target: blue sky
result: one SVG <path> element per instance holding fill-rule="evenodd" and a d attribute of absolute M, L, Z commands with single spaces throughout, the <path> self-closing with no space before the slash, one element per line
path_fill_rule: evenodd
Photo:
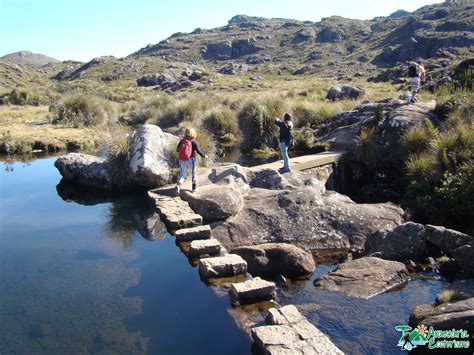
<path fill-rule="evenodd" d="M 154 44 L 176 32 L 189 32 L 198 27 L 211 28 L 225 25 L 232 16 L 239 14 L 268 17 L 280 17 L 303 20 L 318 21 L 323 17 L 338 15 L 350 18 L 369 19 L 378 16 L 385 16 L 399 9 L 411 11 L 425 5 L 443 1 L 437 0 L 307 0 L 237 0 L 233 1 L 217 0 L 199 1 L 195 0 L 48 0 L 0 0 L 0 56 L 8 53 L 24 50 L 45 54 L 60 60 L 71 59 L 85 61 L 104 55 L 126 56 L 150 43 Z"/>

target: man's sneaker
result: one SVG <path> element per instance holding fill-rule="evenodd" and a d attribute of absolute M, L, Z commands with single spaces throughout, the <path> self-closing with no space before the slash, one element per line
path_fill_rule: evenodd
<path fill-rule="evenodd" d="M 176 193 L 179 197 L 180 193 L 180 186 L 178 183 L 175 188 Z"/>
<path fill-rule="evenodd" d="M 192 191 L 194 194 L 197 190 L 197 185 L 198 184 L 194 183 L 192 185 Z"/>

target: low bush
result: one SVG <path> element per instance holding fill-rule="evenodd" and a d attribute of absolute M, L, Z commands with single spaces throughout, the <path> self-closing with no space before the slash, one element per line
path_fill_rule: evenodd
<path fill-rule="evenodd" d="M 378 145 L 375 140 L 376 132 L 376 127 L 368 128 L 362 130 L 359 136 L 354 149 L 353 153 L 356 159 L 360 164 L 364 165 L 367 169 L 372 170 L 376 167 L 377 163 L 380 158 L 380 149 Z"/>
<path fill-rule="evenodd" d="M 212 133 L 213 137 L 221 143 L 230 143 L 239 139 L 240 133 L 238 126 L 237 119 L 235 112 L 230 109 L 226 108 L 220 108 L 214 110 L 204 119 L 202 124 L 205 129 Z"/>
<path fill-rule="evenodd" d="M 164 129 L 176 126 L 183 122 L 187 122 L 196 124 L 198 120 L 202 115 L 203 111 L 207 108 L 205 103 L 202 102 L 202 100 L 194 99 L 192 100 L 184 100 L 176 102 L 174 105 L 170 105 L 166 107 L 159 116 L 157 120 L 157 125 Z"/>
<path fill-rule="evenodd" d="M 105 100 L 81 94 L 68 97 L 60 104 L 49 107 L 53 115 L 53 124 L 64 124 L 75 127 L 86 126 L 95 126 L 116 121 L 117 117 L 117 113 L 113 104 Z"/>
<path fill-rule="evenodd" d="M 285 112 L 286 105 L 283 100 L 271 97 L 263 100 L 262 105 L 254 101 L 249 101 L 243 105 L 242 109 L 238 113 L 238 124 L 243 136 L 241 148 L 244 153 L 248 153 L 254 149 L 276 148 L 278 144 L 277 134 L 278 130 L 274 122 L 275 117 L 282 118 Z"/>
<path fill-rule="evenodd" d="M 293 107 L 293 111 L 295 119 L 295 123 L 297 127 L 310 127 L 314 128 L 321 124 L 341 111 L 337 103 L 336 104 L 330 103 L 322 103 L 302 102 L 297 104 Z"/>

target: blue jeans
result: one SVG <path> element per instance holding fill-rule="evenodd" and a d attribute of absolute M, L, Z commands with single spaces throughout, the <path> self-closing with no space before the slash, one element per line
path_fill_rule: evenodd
<path fill-rule="evenodd" d="M 280 142 L 279 146 L 281 151 L 284 163 L 284 168 L 289 169 L 290 169 L 290 165 L 288 153 L 288 148 L 285 143 L 286 142 Z"/>

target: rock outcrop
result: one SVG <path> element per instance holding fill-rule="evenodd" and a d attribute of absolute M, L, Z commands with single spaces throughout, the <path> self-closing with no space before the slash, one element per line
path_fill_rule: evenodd
<path fill-rule="evenodd" d="M 325 191 L 324 186 L 317 184 L 305 184 L 306 179 L 304 175 L 295 172 L 285 175 L 284 190 L 273 190 L 261 188 L 252 188 L 250 193 L 245 194 L 243 208 L 234 217 L 222 223 L 217 223 L 213 229 L 213 234 L 225 247 L 233 247 L 274 242 L 285 242 L 302 246 L 306 249 L 336 249 L 340 250 L 355 249 L 362 249 L 367 236 L 378 230 L 394 228 L 402 222 L 403 210 L 392 204 L 357 204 L 346 196 L 330 191 Z"/>
<path fill-rule="evenodd" d="M 340 291 L 349 296 L 359 298 L 369 298 L 392 289 L 399 287 L 407 281 L 408 277 L 408 270 L 404 264 L 396 261 L 389 261 L 373 257 L 366 257 L 355 260 L 346 262 L 338 266 L 337 269 L 321 277 L 315 281 L 315 286 L 322 289 L 330 291 Z"/>
<path fill-rule="evenodd" d="M 420 324 L 423 324 L 429 328 L 431 326 L 437 330 L 466 329 L 471 335 L 474 330 L 474 298 L 469 298 L 457 302 L 441 304 L 442 305 L 435 306 L 428 304 L 419 305 L 413 310 L 410 316 L 409 325 L 415 327 Z"/>
<path fill-rule="evenodd" d="M 422 259 L 425 255 L 426 247 L 425 227 L 423 225 L 411 222 L 408 222 L 388 231 L 378 231 L 368 237 L 365 244 L 365 253 L 370 255 L 375 253 L 384 259 L 401 261 L 416 260 Z"/>
<path fill-rule="evenodd" d="M 172 153 L 176 148 L 179 138 L 168 133 L 164 133 L 158 126 L 150 125 L 144 125 L 136 130 L 131 138 L 131 143 L 128 160 L 129 162 L 129 171 L 134 182 L 143 187 L 148 188 L 158 187 L 171 182 L 172 175 L 171 168 L 175 166 L 175 159 Z"/>
<path fill-rule="evenodd" d="M 78 184 L 105 190 L 113 190 L 117 187 L 113 180 L 108 168 L 106 160 L 102 158 L 80 153 L 70 153 L 57 159 L 54 164 L 64 179 Z"/>
<path fill-rule="evenodd" d="M 427 242 L 435 246 L 441 250 L 448 255 L 452 256 L 455 250 L 460 247 L 464 245 L 472 243 L 474 240 L 474 238 L 466 234 L 450 229 L 445 228 L 441 226 L 426 225 L 426 238 Z"/>
<path fill-rule="evenodd" d="M 273 277 L 281 275 L 288 278 L 297 278 L 306 276 L 314 271 L 315 265 L 312 255 L 297 247 L 290 244 L 282 243 L 270 243 L 252 246 L 246 246 L 234 248 L 231 252 L 241 256 L 247 263 L 249 273 L 255 276 L 269 277 Z"/>
<path fill-rule="evenodd" d="M 355 100 L 365 94 L 365 90 L 359 87 L 354 87 L 347 85 L 337 85 L 330 88 L 325 98 L 331 101 L 335 101 L 347 99 L 351 99 Z"/>
<path fill-rule="evenodd" d="M 183 190 L 181 193 L 181 198 L 189 203 L 190 206 L 194 211 L 202 216 L 204 220 L 209 221 L 223 220 L 236 214 L 239 212 L 243 205 L 243 198 L 241 193 L 237 190 L 228 186 L 221 186 L 217 187 L 212 185 L 208 185 L 198 189 L 194 194 L 190 191 Z"/>

